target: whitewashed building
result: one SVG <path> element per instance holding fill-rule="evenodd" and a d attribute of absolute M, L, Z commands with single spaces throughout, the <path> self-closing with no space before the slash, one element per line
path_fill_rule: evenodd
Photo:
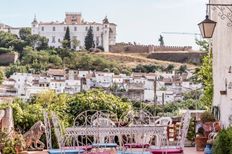
<path fill-rule="evenodd" d="M 172 91 L 167 91 L 157 90 L 156 93 L 157 96 L 157 100 L 156 100 L 158 104 L 164 104 L 169 103 L 175 101 L 176 94 Z"/>
<path fill-rule="evenodd" d="M 93 31 L 95 46 L 95 47 L 99 46 L 103 47 L 105 51 L 109 51 L 109 46 L 111 45 L 115 45 L 116 41 L 116 24 L 108 22 L 107 16 L 102 22 L 103 23 L 89 22 L 85 22 L 82 18 L 82 17 L 81 13 L 72 12 L 70 13 L 66 13 L 65 21 L 61 22 L 55 21 L 57 22 L 38 22 L 36 17 L 32 23 L 32 34 L 38 34 L 45 37 L 49 39 L 49 46 L 57 47 L 61 47 L 66 31 L 67 27 L 69 27 L 70 31 L 70 35 L 71 41 L 75 40 L 79 42 L 78 49 L 79 47 L 83 47 L 85 46 L 84 42 L 88 31 L 91 26 L 93 30 Z"/>
<path fill-rule="evenodd" d="M 92 77 L 93 87 L 100 87 L 107 88 L 111 87 L 113 83 L 113 79 L 114 73 L 100 72 L 95 72 L 94 75 L 94 77 Z"/>
<path fill-rule="evenodd" d="M 225 20 L 222 20 L 221 15 L 220 17 L 219 13 L 226 13 L 226 15 L 230 13 L 232 8 L 230 5 L 227 9 L 227 7 L 224 7 L 224 12 L 220 12 L 219 8 L 214 10 L 212 5 L 211 10 L 210 19 L 216 21 L 217 23 L 214 34 L 213 35 L 212 41 L 213 63 L 213 82 L 214 88 L 213 101 L 213 105 L 215 112 L 215 114 L 219 115 L 220 119 L 224 128 L 232 125 L 232 59 L 232 36 L 232 29 L 230 25 L 232 25 L 231 18 L 232 17 L 227 18 L 227 16 L 225 16 Z M 211 0 L 210 2 L 213 4 L 232 4 L 232 0 Z"/>

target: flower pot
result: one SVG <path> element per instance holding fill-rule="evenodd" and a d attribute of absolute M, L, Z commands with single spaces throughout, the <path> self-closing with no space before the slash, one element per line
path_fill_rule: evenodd
<path fill-rule="evenodd" d="M 15 148 L 16 152 L 16 154 L 20 154 L 18 153 L 22 152 L 22 148 L 20 146 L 16 146 Z"/>
<path fill-rule="evenodd" d="M 226 95 L 227 93 L 227 91 L 225 89 L 224 91 L 220 91 L 221 96 L 222 95 Z"/>
<path fill-rule="evenodd" d="M 212 154 L 212 144 L 206 144 L 206 146 L 204 150 L 204 154 Z"/>
<path fill-rule="evenodd" d="M 204 151 L 204 149 L 207 143 L 208 138 L 203 136 L 198 136 L 195 138 L 196 150 L 199 151 Z"/>

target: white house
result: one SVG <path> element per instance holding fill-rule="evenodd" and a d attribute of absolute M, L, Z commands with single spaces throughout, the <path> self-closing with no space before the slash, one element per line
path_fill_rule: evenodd
<path fill-rule="evenodd" d="M 157 99 L 158 100 L 156 100 L 158 104 L 163 104 L 164 102 L 164 104 L 175 101 L 175 93 L 172 91 L 166 91 L 158 90 L 156 91 Z"/>
<path fill-rule="evenodd" d="M 60 80 L 51 80 L 49 87 L 51 89 L 56 91 L 56 93 L 64 93 L 65 91 L 66 84 L 64 79 L 63 81 Z"/>
<path fill-rule="evenodd" d="M 15 81 L 15 87 L 17 90 L 17 96 L 25 96 L 26 94 L 26 86 L 28 85 L 32 85 L 33 79 L 34 78 L 32 74 L 24 73 L 14 73 L 10 78 L 10 79 L 14 79 Z"/>
<path fill-rule="evenodd" d="M 81 91 L 81 80 L 66 80 L 65 83 L 65 87 L 64 92 L 66 93 L 73 94 L 77 93 Z"/>
<path fill-rule="evenodd" d="M 91 26 L 93 30 L 93 33 L 95 45 L 96 46 L 101 46 L 103 47 L 105 51 L 109 51 L 109 46 L 111 45 L 115 45 L 116 41 L 116 24 L 108 22 L 107 16 L 102 22 L 103 23 L 89 22 L 85 22 L 82 18 L 82 17 L 81 13 L 71 12 L 70 13 L 66 13 L 65 21 L 61 22 L 55 21 L 57 22 L 38 22 L 36 17 L 32 23 L 32 34 L 38 34 L 45 37 L 49 39 L 49 46 L 57 47 L 61 47 L 67 28 L 68 27 L 69 27 L 70 33 L 70 37 L 72 41 L 74 40 L 79 41 L 79 47 L 83 47 L 85 46 L 84 42 L 88 31 Z M 72 43 L 72 46 L 74 46 L 74 43 Z"/>
<path fill-rule="evenodd" d="M 218 14 L 221 13 L 219 9 L 213 10 L 213 7 L 211 7 L 211 12 L 210 16 L 211 20 L 213 20 L 217 22 L 217 23 L 214 34 L 213 35 L 212 41 L 213 63 L 213 81 L 214 87 L 213 102 L 213 106 L 216 112 L 214 113 L 219 114 L 223 127 L 227 127 L 231 125 L 232 125 L 232 69 L 232 42 L 232 28 L 228 26 L 232 24 L 231 20 L 227 18 L 226 17 L 228 16 L 225 16 L 225 20 L 222 20 L 220 15 Z M 210 3 L 217 4 L 232 4 L 232 0 L 211 0 Z M 225 7 L 225 13 L 231 13 L 230 9 L 232 8 L 230 6 L 229 9 Z"/>
<path fill-rule="evenodd" d="M 144 87 L 144 101 L 146 101 L 153 102 L 155 99 L 155 93 L 154 88 L 155 90 L 154 80 L 150 79 L 146 79 L 148 80 L 145 80 Z"/>

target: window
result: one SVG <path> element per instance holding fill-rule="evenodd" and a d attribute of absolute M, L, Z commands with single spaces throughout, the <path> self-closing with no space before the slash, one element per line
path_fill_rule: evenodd
<path fill-rule="evenodd" d="M 88 27 L 86 27 L 86 31 L 88 31 Z"/>
<path fill-rule="evenodd" d="M 44 31 L 44 27 L 41 27 L 41 30 Z"/>
<path fill-rule="evenodd" d="M 100 41 L 99 36 L 97 36 L 96 39 L 96 45 L 98 46 Z"/>
<path fill-rule="evenodd" d="M 58 42 L 61 42 L 60 38 L 59 40 L 58 38 Z"/>
<path fill-rule="evenodd" d="M 64 31 L 66 31 L 66 27 L 64 27 Z"/>
<path fill-rule="evenodd" d="M 74 27 L 74 31 L 77 31 L 77 27 Z"/>
<path fill-rule="evenodd" d="M 53 27 L 53 31 L 57 30 L 55 29 L 57 28 Z"/>
<path fill-rule="evenodd" d="M 107 28 L 107 25 L 105 25 L 105 28 Z"/>
<path fill-rule="evenodd" d="M 99 27 L 97 27 L 97 31 L 99 31 Z"/>
<path fill-rule="evenodd" d="M 52 38 L 52 43 L 55 43 L 56 42 L 55 37 L 54 35 Z"/>

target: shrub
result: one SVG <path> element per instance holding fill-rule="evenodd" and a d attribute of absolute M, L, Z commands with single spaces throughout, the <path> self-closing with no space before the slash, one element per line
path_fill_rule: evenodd
<path fill-rule="evenodd" d="M 13 50 L 6 48 L 0 47 L 0 54 L 7 53 L 11 52 Z"/>
<path fill-rule="evenodd" d="M 232 154 L 232 127 L 230 127 L 230 128 L 222 130 L 218 135 L 216 138 L 216 139 L 213 144 L 213 153 L 216 154 Z"/>

